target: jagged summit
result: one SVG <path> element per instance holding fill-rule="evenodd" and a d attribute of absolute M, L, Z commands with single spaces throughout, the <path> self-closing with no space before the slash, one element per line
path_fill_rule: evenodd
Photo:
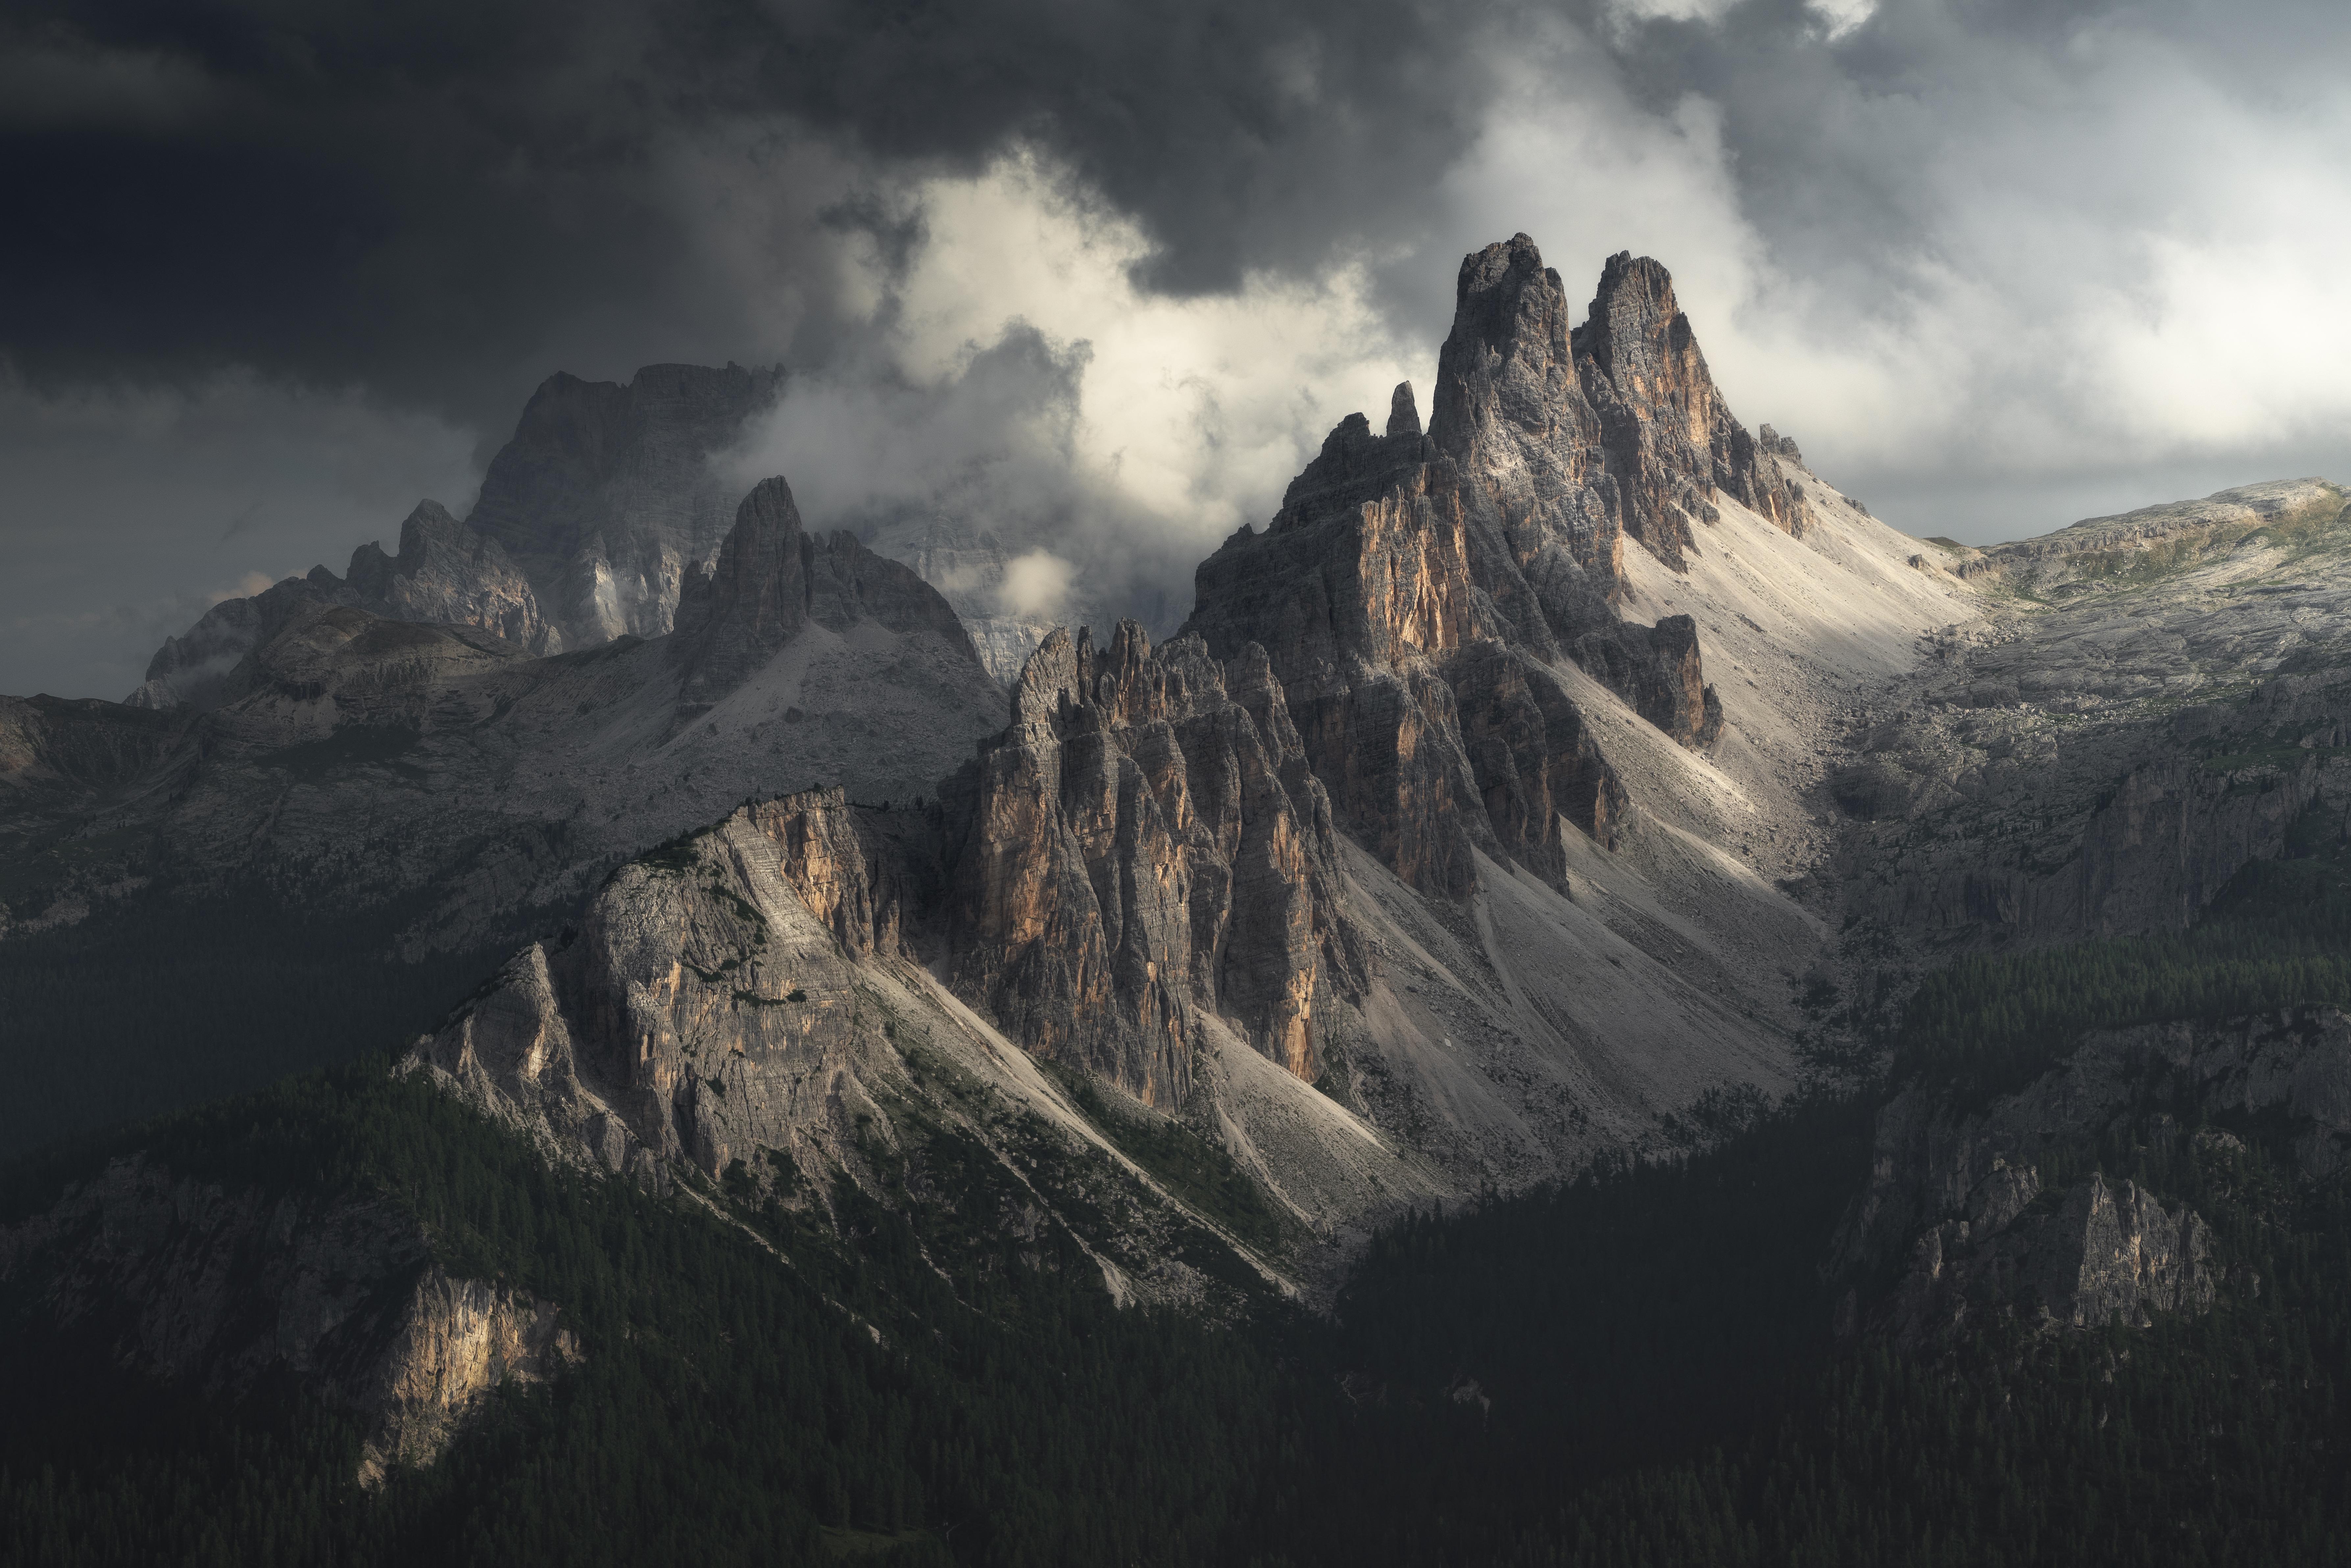
<path fill-rule="evenodd" d="M 843 635 L 868 620 L 893 633 L 925 633 L 978 664 L 969 635 L 945 600 L 910 567 L 875 555 L 846 530 L 819 539 L 807 534 L 787 480 L 776 476 L 759 483 L 743 500 L 713 568 L 691 567 L 682 586 L 669 656 L 684 672 L 679 696 L 684 710 L 696 713 L 733 690 L 812 624 Z"/>
<path fill-rule="evenodd" d="M 737 495 L 708 461 L 737 439 L 747 420 L 772 404 L 783 386 L 781 371 L 662 364 L 643 367 L 626 383 L 592 382 L 561 372 L 548 378 L 528 402 L 512 437 L 493 458 L 468 523 L 499 543 L 528 571 L 570 647 L 589 646 L 625 634 L 655 637 L 670 631 L 685 571 L 711 560 L 730 524 Z"/>
<path fill-rule="evenodd" d="M 421 501 L 402 523 L 395 557 L 371 541 L 356 549 L 342 578 L 320 565 L 305 576 L 287 578 L 256 596 L 221 601 L 182 636 L 169 638 L 151 661 L 144 684 L 125 701 L 141 707 L 213 709 L 245 694 L 239 665 L 299 619 L 328 608 L 350 607 L 397 621 L 480 628 L 533 653 L 556 653 L 566 647 L 561 631 L 549 620 L 528 578 L 496 542 L 457 520 L 438 501 Z"/>
<path fill-rule="evenodd" d="M 1778 463 L 1731 418 L 1716 392 L 1663 267 L 1619 254 L 1607 264 L 1587 327 L 1571 333 L 1565 290 L 1525 235 L 1465 257 L 1426 435 L 1409 383 L 1396 388 L 1384 436 L 1361 413 L 1343 419 L 1290 487 L 1266 532 L 1240 531 L 1198 570 L 1192 631 L 1226 659 L 1253 643 L 1264 648 L 1340 815 L 1414 885 L 1466 899 L 1474 886 L 1473 854 L 1516 860 L 1554 882 L 1565 874 L 1561 826 L 1610 843 L 1625 796 L 1556 666 L 1573 663 L 1683 747 L 1702 749 L 1721 735 L 1724 709 L 1706 677 L 1696 621 L 1679 614 L 1646 626 L 1626 617 L 1623 541 L 1628 531 L 1664 565 L 1685 570 L 1692 522 L 1711 524 L 1723 490 L 1792 534 L 1808 514 Z"/>

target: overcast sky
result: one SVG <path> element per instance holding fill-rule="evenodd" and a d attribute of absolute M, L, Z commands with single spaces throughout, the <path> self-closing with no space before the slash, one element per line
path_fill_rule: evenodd
<path fill-rule="evenodd" d="M 1523 229 L 1582 299 L 1619 248 L 1665 261 L 1734 412 L 1796 437 L 1815 469 L 1902 528 L 1986 542 L 2262 477 L 2351 471 L 2351 11 L 2314 0 L 2069 4 L 2063 0 L 1307 0 L 1292 4 L 810 0 L 422 0 L 393 8 L 307 0 L 11 0 L 0 37 L 0 691 L 121 697 L 157 643 L 219 598 L 384 539 L 422 496 L 462 510 L 531 387 L 554 369 L 615 380 L 655 361 L 786 364 L 793 391 L 731 460 L 745 476 L 786 472 L 817 527 L 915 505 L 979 518 L 1058 560 L 1039 592 L 1187 594 L 1190 564 L 1241 521 L 1261 522 L 1330 424 L 1406 377 L 1426 389 L 1462 253 Z"/>

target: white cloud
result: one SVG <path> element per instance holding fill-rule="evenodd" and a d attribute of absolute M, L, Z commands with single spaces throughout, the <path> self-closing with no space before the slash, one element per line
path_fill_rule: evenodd
<path fill-rule="evenodd" d="M 1004 613 L 1020 617 L 1051 619 L 1061 615 L 1066 605 L 1073 575 L 1072 564 L 1047 550 L 1032 550 L 1008 561 L 997 596 Z"/>
<path fill-rule="evenodd" d="M 1048 549 L 1067 576 L 1053 588 L 1104 610 L 1141 609 L 1165 626 L 1187 612 L 1190 567 L 1228 532 L 1271 516 L 1288 482 L 1345 413 L 1384 409 L 1391 388 L 1415 371 L 1371 298 L 1368 274 L 1353 268 L 1303 286 L 1258 277 L 1234 295 L 1178 300 L 1137 290 L 1130 273 L 1150 248 L 1135 226 L 1083 201 L 1056 172 L 1029 153 L 1005 159 L 975 179 L 931 179 L 914 190 L 925 233 L 900 275 L 873 293 L 877 343 L 869 353 L 792 386 L 775 416 L 734 459 L 738 474 L 785 473 L 812 528 L 937 517 L 992 528 L 1009 549 Z"/>

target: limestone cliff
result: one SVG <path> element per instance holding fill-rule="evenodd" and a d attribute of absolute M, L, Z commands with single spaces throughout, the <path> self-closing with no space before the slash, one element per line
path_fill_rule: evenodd
<path fill-rule="evenodd" d="M 1322 1070 L 1317 1031 L 1332 993 L 1361 995 L 1361 961 L 1341 914 L 1332 815 L 1262 650 L 1249 644 L 1221 665 L 1196 636 L 1154 650 L 1138 624 L 1127 621 L 1100 650 L 1086 632 L 1055 632 L 1030 660 L 1013 695 L 1013 726 L 981 751 L 971 823 L 955 876 L 955 982 L 1033 1051 L 1099 1071 L 1153 1105 L 1181 1105 L 1190 1090 L 1197 1010 L 1225 1014 L 1262 1052 L 1310 1082 Z"/>
<path fill-rule="evenodd" d="M 561 632 L 543 610 L 530 580 L 495 539 L 458 521 L 436 502 L 423 501 L 402 522 L 397 557 L 386 557 L 376 544 L 362 545 L 354 554 L 345 578 L 361 606 L 394 620 L 479 626 L 533 653 L 557 653 L 565 646 Z"/>
<path fill-rule="evenodd" d="M 713 472 L 711 457 L 737 437 L 745 420 L 774 400 L 780 372 L 664 365 L 645 368 L 628 384 L 590 382 L 559 373 L 537 389 L 508 443 L 495 455 L 472 513 L 461 522 L 437 502 L 422 501 L 402 524 L 394 558 L 371 542 L 359 547 L 341 578 L 321 565 L 252 596 L 224 600 L 154 654 L 141 687 L 126 700 L 140 706 L 214 709 L 242 694 L 233 679 L 237 664 L 298 618 L 333 606 L 355 606 L 392 620 L 484 628 L 538 655 L 593 647 L 624 635 L 660 636 L 671 630 L 686 575 L 711 563 L 734 517 L 736 493 Z"/>
<path fill-rule="evenodd" d="M 875 555 L 845 530 L 819 539 L 807 535 L 787 481 L 779 476 L 763 481 L 744 497 L 713 568 L 690 567 L 680 592 L 669 657 L 682 668 L 681 701 L 695 712 L 736 688 L 812 623 L 844 635 L 869 622 L 892 633 L 925 635 L 979 663 L 968 634 L 944 599 L 907 566 Z"/>
<path fill-rule="evenodd" d="M 1397 388 L 1384 435 L 1356 414 L 1334 430 L 1262 535 L 1244 528 L 1199 568 L 1192 630 L 1222 657 L 1252 642 L 1263 647 L 1339 817 L 1416 887 L 1460 900 L 1469 894 L 1473 852 L 1516 861 L 1556 883 L 1565 873 L 1562 830 L 1613 844 L 1625 792 L 1559 666 L 1573 662 L 1685 747 L 1706 747 L 1722 733 L 1723 707 L 1706 680 L 1696 622 L 1685 614 L 1646 626 L 1624 619 L 1625 535 L 1675 568 L 1694 547 L 1688 520 L 1716 515 L 1712 497 L 1724 490 L 1792 533 L 1805 525 L 1775 455 L 1764 453 L 1722 406 L 1662 267 L 1620 256 L 1610 260 L 1586 326 L 1571 332 L 1565 294 L 1522 235 L 1464 259 L 1453 327 L 1440 356 L 1434 420 L 1425 435 L 1408 386 Z"/>
<path fill-rule="evenodd" d="M 657 1189 L 718 1176 L 802 1210 L 830 1210 L 844 1178 L 881 1200 L 905 1202 L 901 1179 L 985 1227 L 1068 1225 L 1119 1300 L 1223 1301 L 1187 1237 L 1217 1252 L 1241 1244 L 1105 1136 L 1128 1124 L 1156 1129 L 1160 1143 L 1199 1139 L 1191 1124 L 1109 1086 L 1089 1090 L 1090 1111 L 946 982 L 935 915 L 950 894 L 949 810 L 861 810 L 833 789 L 744 806 L 716 826 L 622 868 L 592 900 L 569 939 L 528 946 L 439 1033 L 419 1042 L 402 1070 L 426 1075 L 532 1138 L 554 1159 L 625 1174 Z M 1342 1147 L 1301 1150 L 1269 1185 L 1299 1233 L 1441 1190 L 1362 1124 L 1269 1063 L 1257 1103 L 1229 1105 L 1236 1129 L 1264 1114 L 1331 1122 Z M 921 1173 L 977 1156 L 1003 1194 L 934 1189 Z M 1183 1069 L 1221 1082 L 1218 1058 L 1257 1057 L 1248 1043 L 1206 1032 Z M 1119 1038 L 1116 996 L 1076 1021 L 1085 1039 Z M 1292 1264 L 1259 1238 L 1241 1270 L 1277 1280 Z"/>
<path fill-rule="evenodd" d="M 1843 1264 L 1862 1270 L 1898 1268 L 1900 1284 L 1876 1313 L 1898 1337 L 1913 1342 L 1941 1334 L 1980 1314 L 2006 1312 L 2076 1327 L 2144 1323 L 2151 1312 L 2191 1313 L 2209 1309 L 2226 1282 L 2211 1260 L 2211 1228 L 2193 1210 L 2097 1168 L 2097 1148 L 2149 1149 L 2165 1157 L 2225 1164 L 2238 1142 L 2228 1122 L 2284 1126 L 2303 1177 L 2329 1179 L 2351 1162 L 2351 1020 L 2335 1009 L 2312 1009 L 2212 1024 L 2174 1023 L 2091 1034 L 2030 1085 L 1972 1109 L 1929 1082 L 1912 1082 L 1876 1116 L 1872 1177 L 1847 1217 L 1837 1242 Z"/>
<path fill-rule="evenodd" d="M 131 706 L 214 710 L 246 694 L 246 662 L 292 624 L 333 608 L 350 607 L 392 621 L 479 628 L 533 653 L 553 653 L 564 648 L 562 634 L 543 612 L 534 587 L 497 543 L 454 518 L 438 502 L 422 501 L 402 523 L 398 555 L 389 558 L 373 542 L 358 548 L 343 578 L 319 566 L 304 577 L 287 578 L 254 597 L 222 601 L 183 634 L 168 640 L 151 661 L 144 684 L 126 700 Z"/>
<path fill-rule="evenodd" d="M 358 1412 L 366 1423 L 358 1479 L 372 1485 L 393 1465 L 429 1463 L 482 1400 L 503 1382 L 543 1382 L 582 1356 L 558 1308 L 503 1284 L 453 1277 L 432 1255 L 428 1239 L 413 1219 L 383 1203 L 305 1192 L 277 1194 L 193 1180 L 136 1156 L 118 1160 L 42 1214 L 0 1231 L 0 1284 L 14 1285 L 56 1327 L 99 1338 L 120 1363 L 226 1398 L 244 1395 L 271 1375 L 289 1375 L 315 1394 Z"/>
<path fill-rule="evenodd" d="M 0 708 L 0 789 L 14 797 L 13 835 L 0 835 L 8 929 L 80 918 L 117 892 L 160 883 L 182 894 L 267 885 L 275 901 L 322 908 L 340 919 L 404 902 L 409 950 L 485 942 L 506 949 L 531 930 L 508 925 L 520 908 L 575 904 L 610 866 L 742 800 L 824 779 L 874 800 L 927 795 L 1004 721 L 1004 697 L 946 601 L 906 566 L 874 556 L 847 534 L 808 538 L 780 478 L 745 500 L 714 574 L 695 570 L 681 632 L 539 658 L 495 629 L 384 615 L 357 605 L 306 600 L 261 643 L 239 654 L 209 712 L 29 702 Z M 424 517 L 388 580 L 405 592 L 437 580 L 428 568 L 471 537 L 492 566 L 499 548 Z M 101 821 L 105 856 L 63 845 Z"/>
<path fill-rule="evenodd" d="M 497 543 L 528 573 L 569 647 L 587 647 L 627 634 L 652 638 L 671 631 L 682 583 L 689 569 L 711 561 L 730 525 L 740 493 L 716 473 L 709 459 L 737 438 L 746 420 L 769 405 L 781 389 L 780 371 L 669 364 L 644 367 L 626 383 L 591 382 L 564 373 L 549 377 L 529 399 L 512 437 L 493 459 L 468 523 Z"/>

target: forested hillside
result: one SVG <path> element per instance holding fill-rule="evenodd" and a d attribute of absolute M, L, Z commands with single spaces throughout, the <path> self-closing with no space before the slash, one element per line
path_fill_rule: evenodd
<path fill-rule="evenodd" d="M 665 1196 L 567 1166 L 378 1056 L 10 1166 L 0 1222 L 17 1226 L 120 1157 L 270 1202 L 344 1194 L 413 1217 L 443 1267 L 560 1304 L 581 1359 L 547 1385 L 505 1388 L 437 1462 L 360 1485 L 358 1419 L 284 1378 L 231 1398 L 121 1370 L 103 1312 L 59 1327 L 37 1267 L 7 1273 L 0 1553 L 37 1563 L 887 1562 L 986 1564 L 2331 1563 L 2351 1556 L 2351 1499 L 2338 1484 L 2351 1425 L 2351 1170 L 2292 1114 L 2227 1110 L 2156 1072 L 2090 1133 L 2053 1132 L 2036 1159 L 2038 1216 L 2095 1176 L 2186 1207 L 2209 1227 L 2210 1310 L 2067 1328 L 2015 1300 L 1924 1339 L 1877 1313 L 1900 1260 L 1838 1264 L 1833 1242 L 1870 1176 L 1872 1123 L 1888 1092 L 1931 1092 L 1947 1116 L 1970 1116 L 2060 1068 L 2088 1030 L 2351 1002 L 2351 862 L 2337 826 L 2305 816 L 2282 859 L 2248 865 L 2185 934 L 1971 958 L 1928 979 L 1904 1015 L 1880 1088 L 1779 1106 L 1718 1097 L 1682 1123 L 1692 1155 L 1596 1167 L 1573 1183 L 1396 1220 L 1373 1239 L 1326 1315 L 1290 1302 L 1207 1229 L 1172 1240 L 1221 1292 L 1202 1310 L 1117 1305 L 1083 1243 L 1050 1213 L 1008 1229 L 1023 1192 L 1088 1200 L 1056 1170 L 1067 1145 L 1006 1132 L 1019 1182 L 995 1153 L 942 1123 L 807 1204 L 795 1170 L 759 1182 L 739 1165 Z M 1072 1101 L 1138 1163 L 1252 1246 L 1279 1250 L 1288 1232 L 1227 1159 L 1173 1123 L 1134 1123 L 1073 1076 Z"/>

